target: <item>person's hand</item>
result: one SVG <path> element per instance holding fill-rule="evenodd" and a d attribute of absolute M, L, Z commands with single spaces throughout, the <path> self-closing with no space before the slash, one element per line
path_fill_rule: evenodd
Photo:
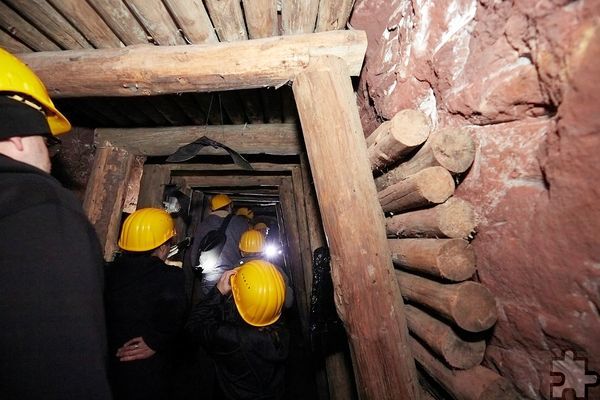
<path fill-rule="evenodd" d="M 220 278 L 219 281 L 216 286 L 219 291 L 222 295 L 226 295 L 230 293 L 232 289 L 230 281 L 231 277 L 237 273 L 237 267 L 236 269 L 230 270 L 223 273 Z"/>
<path fill-rule="evenodd" d="M 146 359 L 154 355 L 156 352 L 147 345 L 142 337 L 137 337 L 128 341 L 121 347 L 117 351 L 116 355 L 121 362 L 135 361 L 136 360 Z"/>

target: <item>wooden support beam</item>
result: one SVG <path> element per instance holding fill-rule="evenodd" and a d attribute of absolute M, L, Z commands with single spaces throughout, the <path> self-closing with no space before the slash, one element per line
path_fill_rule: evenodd
<path fill-rule="evenodd" d="M 465 370 L 451 370 L 438 360 L 431 354 L 416 340 L 411 338 L 411 346 L 414 352 L 416 360 L 431 377 L 452 395 L 455 400 L 513 400 L 521 398 L 515 390 L 511 383 L 507 380 L 491 370 L 481 366 L 477 366 L 471 369 Z"/>
<path fill-rule="evenodd" d="M 144 45 L 114 49 L 27 53 L 19 55 L 36 73 L 45 84 L 52 97 L 117 96 L 144 96 L 157 94 L 235 90 L 280 85 L 294 79 L 296 75 L 305 69 L 312 58 L 324 55 L 340 56 L 345 62 L 351 75 L 356 76 L 360 73 L 367 44 L 366 34 L 361 31 L 333 31 L 320 33 L 201 45 L 171 46 L 156 46 Z"/>
<path fill-rule="evenodd" d="M 317 201 L 309 165 L 306 153 L 302 153 L 300 158 L 303 183 L 305 196 L 305 206 L 307 213 L 307 223 L 309 227 L 311 255 L 313 254 L 316 249 L 326 244 L 325 237 L 323 230 L 322 222 Z"/>
<path fill-rule="evenodd" d="M 250 124 L 248 125 L 194 126 L 122 129 L 116 128 L 100 128 L 96 130 L 98 137 L 109 141 L 114 145 L 124 148 L 135 154 L 150 156 L 165 156 L 173 154 L 178 148 L 199 138 L 205 136 L 226 145 L 242 154 L 257 154 L 292 155 L 299 154 L 301 150 L 300 133 L 296 124 Z M 224 150 L 205 147 L 199 154 L 228 154 Z"/>
<path fill-rule="evenodd" d="M 413 306 L 409 305 L 405 305 L 408 327 L 411 332 L 425 342 L 436 354 L 444 359 L 452 368 L 465 369 L 473 368 L 481 363 L 483 359 L 486 347 L 485 340 L 480 339 L 470 340 L 465 340 L 458 335 L 451 327 Z"/>
<path fill-rule="evenodd" d="M 163 208 L 162 200 L 165 186 L 170 180 L 170 171 L 167 165 L 161 165 L 151 164 L 144 166 L 140 187 L 140 192 L 138 197 L 137 208 L 156 207 Z"/>
<path fill-rule="evenodd" d="M 242 0 L 248 33 L 250 39 L 256 39 L 265 37 L 278 36 L 277 0 Z"/>
<path fill-rule="evenodd" d="M 36 26 L 41 28 L 47 36 L 62 47 L 66 49 L 92 48 L 93 47 L 79 31 L 73 27 L 72 23 L 68 20 L 60 13 L 47 0 L 32 0 L 28 1 L 8 0 L 7 2 L 22 15 L 26 16 L 29 21 Z"/>
<path fill-rule="evenodd" d="M 282 1 L 281 6 L 281 18 L 282 34 L 287 35 L 293 35 L 313 32 L 315 27 L 319 5 L 319 0 L 296 0 L 294 1 Z"/>
<path fill-rule="evenodd" d="M 125 45 L 144 44 L 148 43 L 148 37 L 138 22 L 122 0 L 87 0 L 121 40 Z"/>
<path fill-rule="evenodd" d="M 189 164 L 185 163 L 181 164 L 176 163 L 172 164 L 167 164 L 172 171 L 177 171 L 176 174 L 181 176 L 186 174 L 195 175 L 202 173 L 202 171 L 210 172 L 211 171 L 245 171 L 243 168 L 236 164 Z M 251 164 L 255 171 L 264 172 L 262 171 L 277 172 L 285 172 L 290 171 L 298 165 L 296 164 L 259 163 L 251 163 Z"/>
<path fill-rule="evenodd" d="M 315 29 L 316 32 L 345 29 L 349 17 L 354 4 L 355 0 L 320 0 L 317 21 Z"/>
<path fill-rule="evenodd" d="M 458 174 L 467 170 L 471 165 L 474 159 L 475 153 L 475 145 L 469 133 L 463 129 L 457 128 L 444 128 L 432 133 L 426 142 L 412 158 L 374 180 L 379 191 L 425 168 L 435 166 L 440 166 L 446 169 L 453 174 Z"/>
<path fill-rule="evenodd" d="M 239 0 L 204 0 L 217 34 L 221 42 L 243 41 L 248 39 L 241 4 Z"/>
<path fill-rule="evenodd" d="M 469 279 L 475 272 L 475 253 L 468 241 L 460 239 L 387 239 L 392 255 L 393 262 L 402 268 L 431 275 L 438 278 L 446 279 L 457 282 L 463 281 Z"/>
<path fill-rule="evenodd" d="M 477 224 L 477 217 L 471 204 L 459 198 L 453 197 L 444 203 L 429 209 L 413 211 L 397 215 L 387 219 L 386 224 L 386 230 L 388 235 L 396 235 L 400 237 L 428 237 L 437 238 L 441 237 L 456 238 L 467 238 L 474 230 Z"/>
<path fill-rule="evenodd" d="M 397 306 L 402 300 L 398 286 L 392 278 L 393 270 L 385 233 L 384 220 L 371 174 L 367 151 L 349 71 L 345 62 L 337 57 L 315 58 L 309 68 L 297 76 L 293 86 L 324 225 L 331 251 L 333 280 L 336 290 L 336 306 L 347 330 L 354 358 L 358 392 L 361 398 L 376 399 L 419 399 L 419 391 L 414 362 L 408 343 L 408 335 L 403 308 Z"/>
<path fill-rule="evenodd" d="M 145 158 L 144 156 L 136 156 L 133 162 L 130 174 L 129 179 L 126 186 L 126 192 L 123 207 L 123 212 L 129 214 L 133 212 L 137 209 L 139 194 L 140 194 L 141 182 L 144 168 Z"/>
<path fill-rule="evenodd" d="M 237 187 L 260 186 L 280 186 L 283 176 L 272 175 L 268 176 L 252 175 L 225 175 L 223 176 L 190 176 L 183 178 L 190 187 Z"/>
<path fill-rule="evenodd" d="M 401 212 L 410 209 L 442 203 L 448 199 L 454 192 L 455 188 L 455 183 L 450 173 L 445 169 L 441 167 L 428 167 L 386 188 L 378 193 L 378 197 L 381 205 L 384 212 Z"/>
<path fill-rule="evenodd" d="M 304 189 L 302 179 L 302 174 L 298 165 L 291 170 L 292 174 L 292 185 L 297 223 L 297 227 L 299 234 L 300 253 L 304 275 L 305 282 L 304 283 L 307 304 L 309 305 L 312 287 L 312 254 L 310 244 L 310 237 L 308 229 L 307 214 L 304 201 L 305 197 Z"/>
<path fill-rule="evenodd" d="M 176 0 L 163 0 L 180 28 L 182 29 L 184 35 L 192 44 L 213 43 L 219 42 L 215 30 L 208 14 L 202 0 L 188 0 L 184 2 Z"/>
<path fill-rule="evenodd" d="M 446 319 L 454 323 L 464 330 L 471 332 L 481 332 L 492 327 L 497 322 L 497 311 L 495 298 L 486 287 L 478 283 L 470 281 L 453 284 L 443 284 L 405 272 L 396 270 L 396 275 L 403 295 L 405 299 L 425 306 L 433 310 Z"/>
<path fill-rule="evenodd" d="M 74 0 L 59 0 L 61 1 L 50 0 L 53 6 L 63 15 L 76 26 L 79 31 L 81 31 L 85 38 L 97 48 L 123 47 L 123 43 L 100 16 L 86 1 Z"/>
<path fill-rule="evenodd" d="M 427 140 L 431 128 L 428 118 L 420 111 L 410 109 L 406 109 L 397 113 L 391 120 L 383 122 L 367 139 L 368 152 L 372 170 L 378 170 L 383 168 L 388 165 L 400 160 L 416 147 L 422 144 Z"/>
<path fill-rule="evenodd" d="M 89 180 L 87 185 L 83 203 L 83 207 L 90 221 L 94 226 L 103 249 L 103 253 L 106 260 L 111 260 L 114 252 L 117 248 L 117 241 L 127 184 L 135 156 L 125 150 L 110 146 L 108 143 L 103 143 L 97 148 Z"/>

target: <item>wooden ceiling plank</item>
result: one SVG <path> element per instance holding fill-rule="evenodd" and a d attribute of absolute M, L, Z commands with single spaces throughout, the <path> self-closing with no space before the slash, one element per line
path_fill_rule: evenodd
<path fill-rule="evenodd" d="M 245 117 L 244 113 L 242 109 L 241 102 L 237 93 L 232 91 L 218 93 L 219 95 L 222 107 L 229 118 L 232 124 L 237 125 L 242 125 L 245 121 Z"/>
<path fill-rule="evenodd" d="M 187 125 L 191 122 L 190 121 L 183 111 L 179 108 L 177 104 L 169 98 L 162 96 L 156 96 L 151 99 L 151 102 L 155 104 L 157 109 L 171 124 L 176 126 Z"/>
<path fill-rule="evenodd" d="M 4 3 L 0 2 L 0 26 L 2 28 L 34 50 L 39 51 L 52 51 L 61 50 L 61 48 L 49 39 L 41 32 Z"/>
<path fill-rule="evenodd" d="M 144 44 L 148 44 L 148 38 L 146 33 L 136 18 L 127 7 L 122 0 L 87 0 L 90 4 L 125 45 Z"/>
<path fill-rule="evenodd" d="M 310 33 L 314 31 L 319 5 L 319 0 L 282 0 L 281 8 L 282 26 L 282 35 L 292 35 L 306 33 Z"/>
<path fill-rule="evenodd" d="M 355 0 L 320 0 L 319 8 L 315 32 L 329 31 L 336 30 L 345 29 L 349 17 L 354 4 Z"/>
<path fill-rule="evenodd" d="M 249 39 L 255 39 L 279 35 L 278 29 L 277 6 L 277 0 L 242 0 Z"/>
<path fill-rule="evenodd" d="M 164 156 L 172 154 L 180 147 L 201 137 L 206 136 L 230 147 L 242 154 L 255 154 L 294 155 L 301 151 L 300 134 L 298 127 L 294 124 L 261 124 L 259 125 L 183 126 L 177 127 L 143 128 L 118 129 L 120 128 L 97 129 L 97 134 L 117 147 L 122 147 L 137 155 L 158 156 Z M 228 154 L 222 149 L 204 148 L 200 154 Z"/>
<path fill-rule="evenodd" d="M 182 178 L 190 187 L 220 187 L 218 186 L 235 187 L 262 186 L 279 186 L 285 177 L 279 176 L 263 176 L 241 175 L 230 175 L 228 176 L 190 176 Z"/>
<path fill-rule="evenodd" d="M 191 172 L 195 173 L 205 171 L 243 171 L 245 170 L 236 164 L 211 164 L 207 163 L 203 164 L 197 163 L 199 164 L 169 164 L 171 171 L 177 171 L 176 174 L 181 175 Z M 266 163 L 251 163 L 251 164 L 255 171 L 267 171 L 269 172 L 274 171 L 281 172 L 290 171 L 299 164 L 288 164 Z"/>
<path fill-rule="evenodd" d="M 251 124 L 259 124 L 264 122 L 264 118 L 262 108 L 260 94 L 259 90 L 254 89 L 252 90 L 248 90 L 240 91 L 240 97 L 243 104 L 246 117 Z"/>
<path fill-rule="evenodd" d="M 214 43 L 219 42 L 212 23 L 204 5 L 201 0 L 163 0 L 166 5 L 179 26 L 183 31 L 184 35 L 191 44 Z"/>
<path fill-rule="evenodd" d="M 215 125 L 221 125 L 221 118 L 219 110 L 219 105 L 218 100 L 217 93 L 202 93 L 200 94 L 193 94 L 193 98 L 197 103 L 204 115 L 205 120 L 204 125 L 209 123 Z"/>
<path fill-rule="evenodd" d="M 0 28 L 0 46 L 11 53 L 25 53 L 33 51 L 33 50 L 23 43 L 6 32 Z"/>
<path fill-rule="evenodd" d="M 244 40 L 248 39 L 241 5 L 239 0 L 205 0 L 205 4 L 209 13 L 219 39 L 222 42 L 230 42 Z"/>
<path fill-rule="evenodd" d="M 302 35 L 283 36 L 227 43 L 179 46 L 134 46 L 118 49 L 73 50 L 56 52 L 38 52 L 21 55 L 23 58 L 45 83 L 52 95 L 58 97 L 111 96 L 132 96 L 173 93 L 221 91 L 273 86 L 277 86 L 294 79 L 296 75 L 305 69 L 312 58 L 327 55 L 339 57 L 345 61 L 352 76 L 357 76 L 360 72 L 367 44 L 366 34 L 362 31 L 343 30 Z"/>
<path fill-rule="evenodd" d="M 143 25 L 156 44 L 169 46 L 186 44 L 176 25 L 165 6 L 161 0 L 124 0 L 132 12 Z"/>
<path fill-rule="evenodd" d="M 100 16 L 86 1 L 76 0 L 48 0 L 51 4 L 73 23 L 77 28 L 86 38 L 90 42 L 97 48 L 111 48 L 124 46 L 122 42 Z"/>
<path fill-rule="evenodd" d="M 61 14 L 50 4 L 45 0 L 32 0 L 26 1 L 10 0 L 6 0 L 12 7 L 24 15 L 41 31 L 62 47 L 66 49 L 72 49 L 91 48 L 93 47 L 83 35 Z"/>
<path fill-rule="evenodd" d="M 184 94 L 173 96 L 173 99 L 178 105 L 185 114 L 189 120 L 193 122 L 196 125 L 204 125 L 206 122 L 206 117 L 190 94 Z"/>
<path fill-rule="evenodd" d="M 270 123 L 282 123 L 282 108 L 281 102 L 280 95 L 278 91 L 272 88 L 265 88 L 261 90 L 261 95 L 262 101 L 265 117 L 265 122 Z"/>
<path fill-rule="evenodd" d="M 159 113 L 155 106 L 150 100 L 150 98 L 142 97 L 138 97 L 139 101 L 138 106 L 140 110 L 158 126 L 164 126 L 169 125 L 169 121 L 164 118 L 161 113 Z"/>

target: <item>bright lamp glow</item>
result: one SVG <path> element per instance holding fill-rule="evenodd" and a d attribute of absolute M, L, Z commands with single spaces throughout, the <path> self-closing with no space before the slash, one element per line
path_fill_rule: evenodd
<path fill-rule="evenodd" d="M 264 255 L 268 258 L 272 258 L 279 254 L 281 254 L 281 252 L 277 246 L 273 244 L 267 244 L 264 249 Z"/>

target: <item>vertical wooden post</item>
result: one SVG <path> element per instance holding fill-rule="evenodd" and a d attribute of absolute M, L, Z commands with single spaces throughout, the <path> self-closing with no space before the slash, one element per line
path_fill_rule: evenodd
<path fill-rule="evenodd" d="M 349 335 L 357 381 L 359 396 L 364 399 L 419 399 L 419 392 L 414 360 L 409 346 L 407 327 L 400 293 L 395 277 L 386 237 L 384 219 L 373 180 L 365 142 L 347 65 L 340 59 L 332 56 L 314 59 L 309 67 L 296 77 L 293 88 L 322 215 L 323 223 L 331 251 L 333 280 L 336 293 L 336 305 Z"/>
<path fill-rule="evenodd" d="M 119 232 L 120 221 L 127 187 L 135 156 L 125 150 L 111 146 L 109 142 L 104 142 L 97 148 L 91 173 L 87 186 L 84 198 L 83 207 L 89 219 L 95 228 L 103 250 L 105 259 L 110 261 L 117 246 L 117 240 Z"/>
<path fill-rule="evenodd" d="M 162 200 L 165 185 L 169 183 L 170 179 L 170 169 L 168 165 L 154 165 L 150 164 L 144 166 L 137 207 L 138 209 L 148 207 L 156 207 L 161 208 L 163 207 Z"/>

